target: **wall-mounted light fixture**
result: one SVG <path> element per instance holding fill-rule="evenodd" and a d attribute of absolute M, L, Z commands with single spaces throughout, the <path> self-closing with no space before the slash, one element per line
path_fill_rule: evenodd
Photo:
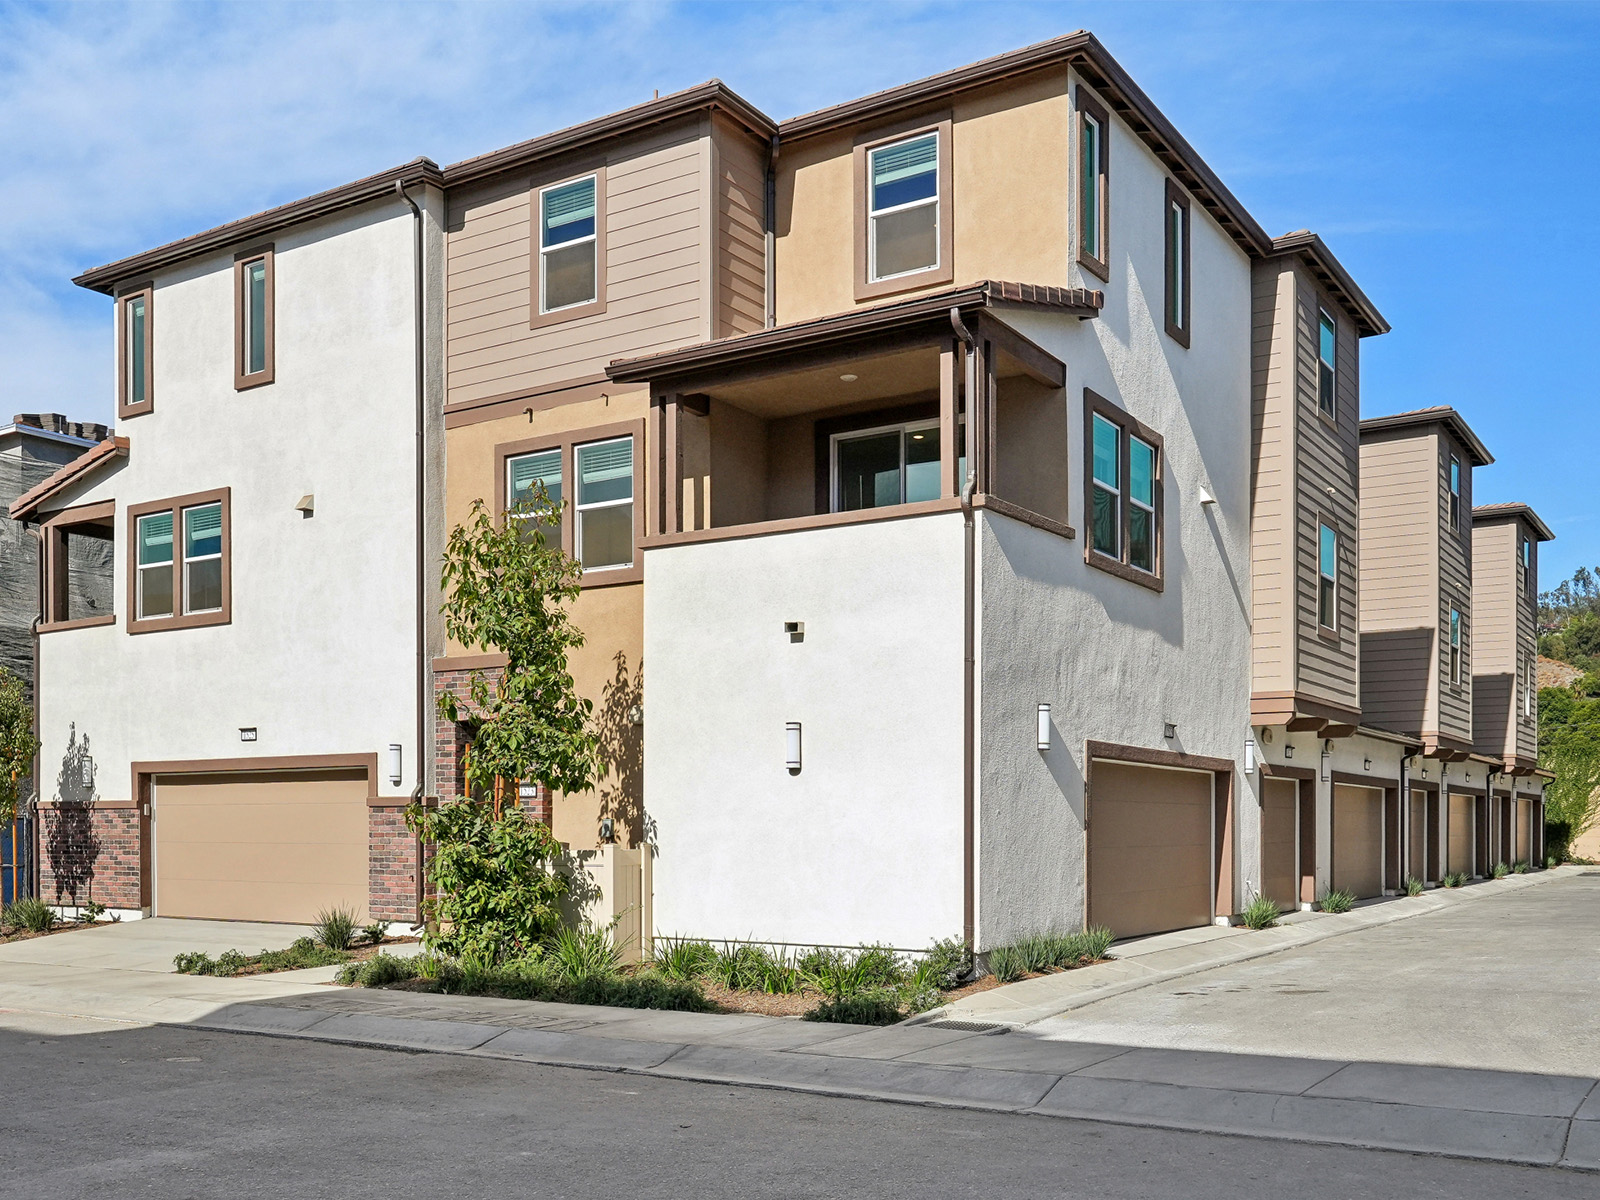
<path fill-rule="evenodd" d="M 92 787 L 94 782 L 94 766 L 91 758 L 85 757 L 81 763 L 80 777 L 81 785 L 86 788 Z"/>
<path fill-rule="evenodd" d="M 796 775 L 801 772 L 802 762 L 802 750 L 801 731 L 802 727 L 800 722 L 787 722 L 785 727 L 786 766 L 790 774 Z"/>
<path fill-rule="evenodd" d="M 1372 760 L 1368 757 L 1363 760 L 1363 770 L 1370 772 L 1372 765 Z"/>
<path fill-rule="evenodd" d="M 796 643 L 804 641 L 805 626 L 803 621 L 784 621 L 784 631 L 791 641 Z"/>
<path fill-rule="evenodd" d="M 302 496 L 295 506 L 295 510 L 300 512 L 303 519 L 309 518 L 314 515 L 315 507 L 314 494 L 307 494 Z"/>
<path fill-rule="evenodd" d="M 1041 752 L 1047 751 L 1051 748 L 1052 736 L 1051 707 L 1049 703 L 1038 703 L 1037 708 L 1036 741 L 1037 749 Z"/>
<path fill-rule="evenodd" d="M 1176 723 L 1166 722 L 1164 725 L 1164 738 L 1169 740 L 1177 738 L 1178 727 Z"/>
<path fill-rule="evenodd" d="M 1203 506 L 1213 506 L 1218 503 L 1215 497 L 1208 488 L 1202 485 L 1198 490 L 1198 495 L 1199 503 Z"/>
<path fill-rule="evenodd" d="M 1292 743 L 1285 743 L 1284 750 L 1284 756 L 1286 760 L 1294 758 L 1294 747 Z"/>
<path fill-rule="evenodd" d="M 393 786 L 399 786 L 402 779 L 402 746 L 398 743 L 391 743 L 388 747 L 388 776 Z"/>
<path fill-rule="evenodd" d="M 1245 739 L 1244 756 L 1244 768 L 1246 773 L 1253 773 L 1257 768 L 1257 749 L 1255 740 L 1252 736 Z"/>
<path fill-rule="evenodd" d="M 1320 780 L 1327 783 L 1331 777 L 1331 754 L 1328 750 L 1324 749 L 1320 756 Z"/>

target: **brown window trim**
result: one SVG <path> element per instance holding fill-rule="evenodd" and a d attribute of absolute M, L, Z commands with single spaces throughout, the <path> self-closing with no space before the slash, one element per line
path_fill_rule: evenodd
<path fill-rule="evenodd" d="M 1191 202 L 1186 192 L 1169 177 L 1165 182 L 1165 206 L 1163 214 L 1164 244 L 1164 326 L 1166 334 L 1186 349 L 1191 345 L 1192 308 L 1191 303 Z M 1180 325 L 1173 322 L 1170 297 L 1172 286 L 1170 274 L 1173 258 L 1171 213 L 1174 204 L 1181 210 L 1182 242 L 1182 293 L 1179 299 L 1184 322 Z"/>
<path fill-rule="evenodd" d="M 1344 535 L 1337 520 L 1326 511 L 1318 510 L 1316 516 L 1318 526 L 1314 548 L 1315 574 L 1317 586 L 1314 602 L 1316 628 L 1318 636 L 1334 645 L 1342 645 L 1342 639 L 1339 626 L 1342 614 L 1341 603 L 1340 572 Z M 1322 624 L 1320 606 L 1320 587 L 1322 576 L 1320 565 L 1320 531 L 1324 526 L 1332 530 L 1335 536 L 1334 591 L 1334 627 Z"/>
<path fill-rule="evenodd" d="M 120 293 L 116 300 L 116 321 L 115 342 L 117 354 L 117 416 L 120 421 L 153 411 L 153 282 L 145 282 Z M 138 404 L 128 404 L 128 381 L 127 374 L 128 348 L 126 344 L 127 303 L 141 297 L 145 303 L 145 401 Z"/>
<path fill-rule="evenodd" d="M 1084 561 L 1091 566 L 1120 578 L 1158 592 L 1164 591 L 1164 487 L 1165 462 L 1164 441 L 1160 435 L 1133 416 L 1090 389 L 1084 388 L 1084 521 L 1085 531 Z M 1119 547 L 1121 558 L 1114 558 L 1095 549 L 1093 543 L 1094 480 L 1093 475 L 1093 420 L 1097 414 L 1118 426 L 1122 432 L 1119 477 L 1121 484 Z M 1153 486 L 1155 517 L 1153 535 L 1153 574 L 1131 565 L 1126 561 L 1129 545 L 1130 513 L 1128 485 L 1130 456 L 1128 438 L 1131 433 L 1155 447 L 1156 459 Z"/>
<path fill-rule="evenodd" d="M 43 608 L 44 618 L 37 627 L 40 633 L 54 632 L 113 624 L 117 618 L 114 612 L 87 618 L 68 619 L 55 615 L 64 611 L 66 579 L 65 532 L 71 526 L 93 524 L 111 527 L 114 535 L 115 500 L 108 500 L 71 507 L 55 512 L 41 523 L 42 549 L 45 558 Z"/>
<path fill-rule="evenodd" d="M 586 589 L 641 582 L 643 578 L 643 559 L 640 543 L 645 536 L 646 489 L 644 475 L 646 421 L 640 420 L 552 433 L 545 436 L 495 445 L 494 516 L 497 522 L 503 519 L 507 500 L 507 460 L 538 451 L 560 450 L 563 489 L 565 498 L 561 521 L 561 550 L 570 557 L 575 557 L 575 520 L 576 502 L 575 447 L 631 434 L 634 440 L 634 540 L 632 565 L 625 568 L 603 568 L 583 572 L 580 585 Z"/>
<path fill-rule="evenodd" d="M 870 411 L 816 420 L 814 424 L 814 513 L 825 514 L 834 512 L 832 442 L 835 436 L 883 426 L 897 425 L 938 419 L 940 415 L 938 401 L 927 401 L 894 406 Z"/>
<path fill-rule="evenodd" d="M 606 186 L 607 163 L 593 160 L 580 170 L 565 169 L 561 174 L 533 180 L 530 187 L 530 330 L 603 314 L 606 310 L 607 300 L 606 286 L 607 227 Z M 590 176 L 595 178 L 596 231 L 595 236 L 595 301 L 567 307 L 551 312 L 542 312 L 541 195 L 545 190 L 581 180 Z"/>
<path fill-rule="evenodd" d="M 125 562 L 127 597 L 127 630 L 130 634 L 231 624 L 231 488 L 224 488 L 128 506 L 126 510 L 127 548 Z M 137 559 L 137 523 L 141 516 L 166 511 L 173 512 L 174 609 L 180 608 L 184 598 L 184 583 L 182 575 L 182 509 L 215 502 L 221 505 L 222 532 L 221 579 L 222 605 L 217 611 L 190 614 L 180 613 L 170 617 L 139 618 L 137 603 L 138 566 Z"/>
<path fill-rule="evenodd" d="M 275 249 L 270 243 L 239 252 L 234 259 L 235 363 L 234 388 L 241 391 L 273 383 L 275 375 Z M 263 370 L 247 375 L 246 345 L 248 333 L 245 327 L 245 266 L 258 260 L 265 261 L 265 341 Z"/>
<path fill-rule="evenodd" d="M 953 213 L 952 200 L 953 116 L 949 110 L 875 130 L 856 138 L 853 147 L 854 192 L 852 214 L 854 246 L 854 299 L 859 302 L 953 281 Z M 881 281 L 869 279 L 869 212 L 870 192 L 867 170 L 868 155 L 874 148 L 930 132 L 938 134 L 939 156 L 937 183 L 939 219 L 939 263 L 933 267 Z"/>
<path fill-rule="evenodd" d="M 1317 325 L 1313 353 L 1317 368 L 1317 379 L 1312 398 L 1315 412 L 1330 429 L 1337 429 L 1341 408 L 1338 385 L 1340 321 L 1332 305 L 1319 295 L 1316 299 L 1317 311 Z M 1330 367 L 1333 378 L 1331 399 L 1334 411 L 1328 412 L 1321 404 L 1321 372 L 1323 364 L 1320 349 L 1321 324 L 1324 317 L 1332 324 L 1334 341 L 1334 360 Z"/>
<path fill-rule="evenodd" d="M 1107 109 L 1080 83 L 1075 91 L 1073 166 L 1071 177 L 1075 184 L 1073 192 L 1073 208 L 1075 219 L 1074 241 L 1077 263 L 1104 282 L 1110 282 L 1109 245 L 1109 149 L 1110 119 Z M 1098 254 L 1091 254 L 1083 248 L 1084 215 L 1082 208 L 1083 185 L 1080 176 L 1083 153 L 1082 149 L 1086 115 L 1095 119 L 1101 130 L 1097 185 L 1100 213 Z"/>

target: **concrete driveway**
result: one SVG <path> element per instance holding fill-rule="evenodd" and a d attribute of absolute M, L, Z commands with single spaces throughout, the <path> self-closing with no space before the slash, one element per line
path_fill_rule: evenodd
<path fill-rule="evenodd" d="M 1031 1025 L 1030 1032 L 1053 1039 L 1126 1045 L 1593 1076 L 1600 1075 L 1600 869 L 1503 894 L 1113 996 Z"/>
<path fill-rule="evenodd" d="M 162 918 L 103 923 L 92 929 L 76 930 L 0 945 L 0 963 L 25 963 L 41 965 L 171 973 L 175 954 L 199 950 L 214 956 L 233 948 L 248 954 L 287 948 L 295 939 L 310 934 L 310 928 L 297 925 Z"/>

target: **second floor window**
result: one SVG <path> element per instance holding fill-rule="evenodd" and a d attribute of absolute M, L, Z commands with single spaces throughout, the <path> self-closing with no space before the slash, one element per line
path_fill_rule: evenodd
<path fill-rule="evenodd" d="M 1121 429 L 1097 413 L 1093 418 L 1093 510 L 1091 518 L 1091 547 L 1097 553 L 1121 559 Z"/>
<path fill-rule="evenodd" d="M 1463 663 L 1462 650 L 1462 620 L 1460 611 L 1452 606 L 1450 610 L 1449 639 L 1449 676 L 1451 684 L 1458 685 L 1462 682 Z"/>
<path fill-rule="evenodd" d="M 137 523 L 137 562 L 138 566 L 137 615 L 141 619 L 175 616 L 174 598 L 173 512 L 167 511 L 140 517 Z"/>
<path fill-rule="evenodd" d="M 236 355 L 235 388 L 240 390 L 273 382 L 275 372 L 274 361 L 275 322 L 274 313 L 274 251 L 268 248 L 238 255 L 235 264 L 235 331 Z"/>
<path fill-rule="evenodd" d="M 1535 664 L 1531 658 L 1523 656 L 1522 716 L 1526 719 L 1531 719 L 1534 715 L 1534 705 L 1536 686 Z"/>
<path fill-rule="evenodd" d="M 634 550 L 634 468 L 632 435 L 575 447 L 575 473 L 577 481 L 575 512 L 575 556 L 586 571 L 632 566 Z"/>
<path fill-rule="evenodd" d="M 1532 539 L 1525 536 L 1521 538 L 1521 565 L 1523 573 L 1523 587 L 1531 598 L 1535 593 L 1535 583 L 1532 568 Z"/>
<path fill-rule="evenodd" d="M 853 511 L 935 499 L 940 495 L 939 471 L 941 455 L 940 429 L 937 421 L 888 426 L 857 433 L 837 435 L 833 437 L 834 511 Z"/>
<path fill-rule="evenodd" d="M 1338 625 L 1337 602 L 1337 557 L 1338 539 L 1336 531 L 1326 524 L 1319 524 L 1319 548 L 1318 625 L 1326 629 L 1337 631 Z"/>
<path fill-rule="evenodd" d="M 182 509 L 184 533 L 184 613 L 216 612 L 222 608 L 222 517 L 220 504 L 215 503 Z"/>
<path fill-rule="evenodd" d="M 142 414 L 153 409 L 152 345 L 151 308 L 154 289 L 146 288 L 122 297 L 119 301 L 120 308 L 118 338 L 120 349 L 118 368 L 118 417 L 124 418 Z"/>
<path fill-rule="evenodd" d="M 1169 179 L 1166 185 L 1165 243 L 1165 328 L 1167 333 L 1185 347 L 1189 346 L 1190 296 L 1190 207 L 1188 197 Z"/>
<path fill-rule="evenodd" d="M 1108 112 L 1080 86 L 1076 94 L 1078 146 L 1077 167 L 1077 257 L 1079 263 L 1103 280 L 1109 280 L 1108 189 Z"/>
<path fill-rule="evenodd" d="M 225 623 L 230 619 L 228 489 L 133 506 L 129 511 L 132 539 L 129 569 L 133 576 L 133 607 L 128 626 L 130 634 L 159 629 Z"/>
<path fill-rule="evenodd" d="M 1091 564 L 1160 591 L 1162 526 L 1161 503 L 1161 439 L 1131 416 L 1090 393 L 1086 393 L 1088 457 L 1086 473 L 1086 520 L 1089 526 L 1085 560 Z"/>
<path fill-rule="evenodd" d="M 940 230 L 939 180 L 939 134 L 930 133 L 874 149 L 867 156 L 870 181 L 868 223 L 868 280 L 875 282 L 939 266 Z"/>
<path fill-rule="evenodd" d="M 559 447 L 507 459 L 506 506 L 508 510 L 530 503 L 536 498 L 538 485 L 542 485 L 546 497 L 556 509 L 550 520 L 538 522 L 537 527 L 544 535 L 547 544 L 561 546 L 561 505 L 563 498 L 562 452 Z M 528 522 L 528 514 L 518 514 L 516 519 Z"/>
<path fill-rule="evenodd" d="M 539 193 L 540 235 L 539 257 L 541 314 L 597 302 L 598 297 L 597 176 L 546 188 Z"/>
<path fill-rule="evenodd" d="M 1319 314 L 1319 369 L 1318 400 L 1321 411 L 1331 418 L 1336 417 L 1336 360 L 1337 328 L 1333 317 L 1323 309 Z"/>
<path fill-rule="evenodd" d="M 1459 531 L 1461 514 L 1461 461 L 1453 454 L 1449 457 L 1448 470 L 1448 516 L 1450 528 Z"/>

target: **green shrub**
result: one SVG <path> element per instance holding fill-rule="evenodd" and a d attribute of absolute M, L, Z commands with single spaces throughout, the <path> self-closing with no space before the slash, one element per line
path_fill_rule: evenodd
<path fill-rule="evenodd" d="M 504 998 L 675 1011 L 711 1012 L 715 1008 L 696 983 L 663 979 L 653 972 L 636 975 L 592 976 L 577 980 L 559 979 L 545 959 L 531 958 L 490 967 L 468 962 L 439 961 L 436 976 L 443 991 L 450 994 L 499 996 Z"/>
<path fill-rule="evenodd" d="M 541 956 L 555 974 L 568 981 L 617 975 L 620 965 L 620 954 L 608 930 L 596 930 L 586 926 L 580 929 L 562 927 L 541 947 Z"/>
<path fill-rule="evenodd" d="M 358 917 L 354 910 L 336 906 L 330 909 L 321 909 L 312 925 L 312 934 L 317 942 L 331 950 L 348 950 L 355 940 Z"/>
<path fill-rule="evenodd" d="M 804 1016 L 807 1021 L 872 1025 L 888 1025 L 898 1023 L 903 1017 L 898 997 L 893 992 L 875 989 L 846 996 L 830 997 Z"/>
<path fill-rule="evenodd" d="M 908 977 L 907 965 L 904 959 L 887 946 L 861 946 L 853 951 L 830 948 L 819 948 L 801 956 L 795 965 L 803 981 L 834 999 L 857 995 L 875 989 L 894 989 L 905 983 Z"/>
<path fill-rule="evenodd" d="M 90 924 L 97 923 L 108 910 L 104 904 L 94 901 L 90 901 L 80 907 L 77 919 L 80 923 Z"/>
<path fill-rule="evenodd" d="M 253 962 L 250 958 L 236 949 L 231 949 L 219 955 L 211 973 L 220 976 L 232 976 L 239 973 Z"/>
<path fill-rule="evenodd" d="M 1559 865 L 1559 861 L 1557 857 L 1553 855 L 1547 856 L 1545 865 L 1546 869 L 1553 869 Z"/>
<path fill-rule="evenodd" d="M 345 962 L 348 957 L 348 952 L 319 945 L 310 937 L 301 937 L 284 950 L 274 951 L 263 950 L 250 963 L 268 971 L 300 969 L 332 965 Z"/>
<path fill-rule="evenodd" d="M 342 967 L 336 979 L 341 984 L 374 988 L 417 977 L 421 973 L 422 964 L 417 957 L 401 957 L 384 953 L 380 953 L 362 962 L 351 962 Z"/>
<path fill-rule="evenodd" d="M 1102 925 L 1088 928 L 1082 935 L 1086 958 L 1090 961 L 1098 961 L 1104 959 L 1115 938 L 1112 930 Z"/>
<path fill-rule="evenodd" d="M 1348 912 L 1353 907 L 1356 898 L 1352 892 L 1340 889 L 1332 889 L 1323 896 L 1320 905 L 1323 912 L 1336 914 Z"/>
<path fill-rule="evenodd" d="M 971 976 L 973 967 L 970 947 L 961 938 L 952 938 L 939 941 L 933 944 L 914 968 L 929 985 L 941 990 L 953 990 Z"/>
<path fill-rule="evenodd" d="M 1425 889 L 1423 881 L 1416 878 L 1408 874 L 1403 881 L 1403 887 L 1406 895 L 1411 897 L 1420 896 Z"/>
<path fill-rule="evenodd" d="M 1510 872 L 1508 865 L 1503 861 L 1495 864 L 1492 871 L 1492 877 L 1497 880 L 1506 877 Z"/>
<path fill-rule="evenodd" d="M 53 908 L 39 897 L 25 897 L 13 901 L 4 907 L 3 918 L 5 924 L 37 933 L 49 932 L 56 925 L 58 918 Z"/>
<path fill-rule="evenodd" d="M 184 952 L 176 955 L 173 960 L 175 971 L 182 974 L 203 975 L 208 975 L 212 974 L 216 965 L 209 955 L 202 952 Z"/>
<path fill-rule="evenodd" d="M 717 958 L 717 952 L 709 941 L 658 936 L 654 941 L 652 964 L 657 972 L 667 979 L 685 981 L 709 974 Z"/>
<path fill-rule="evenodd" d="M 1277 902 L 1272 898 L 1259 895 L 1244 908 L 1241 919 L 1246 927 L 1253 930 L 1263 930 L 1275 926 L 1283 912 Z"/>
<path fill-rule="evenodd" d="M 1028 960 L 1023 950 L 1016 946 L 999 946 L 988 951 L 987 964 L 990 972 L 1002 983 L 1013 982 L 1022 978 L 1028 973 Z"/>
<path fill-rule="evenodd" d="M 1530 866 L 1526 860 L 1515 864 L 1512 869 L 1512 873 L 1520 875 L 1528 873 Z"/>
<path fill-rule="evenodd" d="M 381 944 L 387 934 L 387 925 L 383 922 L 373 922 L 364 927 L 361 931 L 371 945 Z"/>
<path fill-rule="evenodd" d="M 1464 885 L 1466 881 L 1466 877 L 1464 873 L 1454 872 L 1447 872 L 1441 879 L 1441 886 L 1447 889 L 1451 889 L 1460 887 Z"/>

